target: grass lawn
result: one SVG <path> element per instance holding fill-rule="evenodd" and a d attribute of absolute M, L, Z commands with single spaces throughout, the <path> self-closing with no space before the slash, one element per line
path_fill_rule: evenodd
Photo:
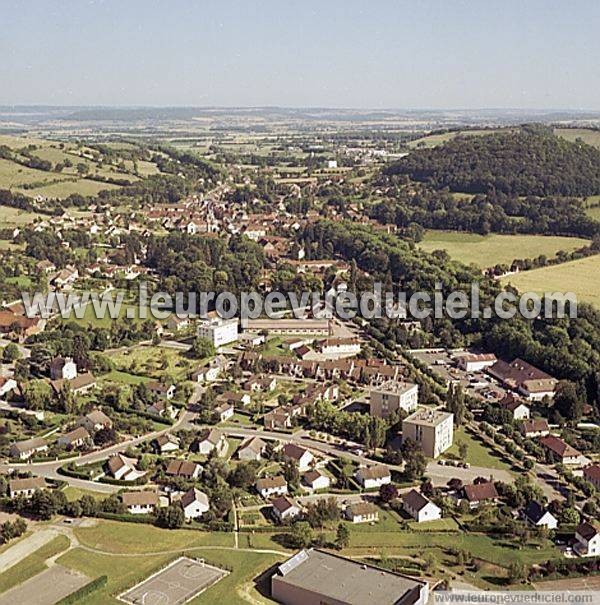
<path fill-rule="evenodd" d="M 102 499 L 108 496 L 107 494 L 79 488 L 68 486 L 62 490 L 66 496 L 68 501 L 71 502 L 75 501 L 79 499 L 85 495 L 89 495 L 97 499 Z"/>
<path fill-rule="evenodd" d="M 86 327 L 90 325 L 95 328 L 109 328 L 114 321 L 110 316 L 108 312 L 108 306 L 103 318 L 97 318 L 93 303 L 88 303 L 85 308 L 84 315 L 80 318 L 76 317 L 74 311 L 68 319 L 62 319 L 62 321 L 72 322 Z M 147 320 L 138 318 L 138 305 L 123 303 L 119 311 L 119 318 L 125 318 L 129 309 L 133 309 L 134 317 L 128 321 L 135 323 L 139 323 Z M 107 294 L 107 300 L 113 299 L 116 304 L 116 294 L 114 291 Z M 147 317 L 151 318 L 150 313 Z"/>
<path fill-rule="evenodd" d="M 17 585 L 31 578 L 41 572 L 46 568 L 45 561 L 49 558 L 55 556 L 68 548 L 70 543 L 66 536 L 61 535 L 55 538 L 33 553 L 0 575 L 0 593 L 4 592 Z"/>
<path fill-rule="evenodd" d="M 234 539 L 231 533 L 212 532 L 212 533 L 193 530 L 165 530 L 146 524 L 127 523 L 99 520 L 95 526 L 75 529 L 75 535 L 81 544 L 96 549 L 113 553 L 132 554 L 144 554 L 165 551 L 176 551 L 186 548 L 206 546 L 233 546 Z"/>
<path fill-rule="evenodd" d="M 254 585 L 253 579 L 285 556 L 229 550 L 218 547 L 233 547 L 233 535 L 215 532 L 210 533 L 188 530 L 163 530 L 152 526 L 99 520 L 94 527 L 74 529 L 75 533 L 82 546 L 104 551 L 108 554 L 98 553 L 76 548 L 59 558 L 58 563 L 80 571 L 94 578 L 104 574 L 108 576 L 107 586 L 85 599 L 86 605 L 101 605 L 118 602 L 114 597 L 124 590 L 139 582 L 183 553 L 196 558 L 204 558 L 209 563 L 231 569 L 231 573 L 216 585 L 190 602 L 194 604 L 263 602 Z M 202 549 L 203 545 L 211 548 Z"/>
<path fill-rule="evenodd" d="M 0 206 L 0 224 L 4 227 L 18 227 L 32 223 L 37 219 L 42 217 L 42 215 L 25 211 L 15 208 L 3 206 Z"/>
<path fill-rule="evenodd" d="M 185 380 L 192 369 L 198 362 L 186 359 L 179 350 L 156 346 L 137 346 L 124 351 L 115 352 L 111 357 L 119 371 L 130 374 L 141 375 L 156 379 L 166 374 L 177 380 Z"/>
<path fill-rule="evenodd" d="M 145 382 L 149 382 L 150 379 L 146 377 L 134 375 L 129 373 L 117 370 L 113 370 L 108 373 L 103 375 L 99 378 L 99 382 L 112 382 L 131 386 L 132 385 L 137 385 Z"/>
<path fill-rule="evenodd" d="M 428 252 L 441 249 L 446 250 L 450 257 L 467 264 L 474 264 L 482 268 L 486 268 L 498 264 L 511 264 L 514 259 L 533 258 L 542 255 L 554 257 L 559 250 L 569 251 L 588 245 L 588 240 L 577 238 L 535 235 L 504 235 L 492 234 L 485 236 L 470 233 L 437 231 L 431 230 L 426 232 L 424 239 L 418 244 L 420 248 Z"/>
<path fill-rule="evenodd" d="M 532 291 L 538 293 L 559 291 L 560 292 L 574 292 L 577 296 L 578 301 L 587 302 L 600 308 L 600 281 L 597 277 L 600 273 L 600 254 L 589 257 L 553 266 L 536 269 L 509 276 L 502 279 L 503 283 L 512 285 L 522 292 Z"/>
<path fill-rule="evenodd" d="M 431 531 L 458 531 L 459 529 L 458 525 L 454 519 L 448 517 L 431 521 L 417 523 L 419 522 L 410 522 L 409 526 L 412 530 L 424 532 Z"/>
<path fill-rule="evenodd" d="M 560 556 L 560 552 L 549 542 L 539 547 L 532 544 L 520 549 L 516 546 L 502 539 L 497 540 L 482 534 L 468 534 L 457 532 L 379 532 L 375 531 L 369 532 L 351 532 L 349 549 L 343 554 L 364 554 L 368 552 L 377 553 L 383 547 L 391 554 L 393 549 L 399 549 L 405 555 L 417 553 L 421 555 L 425 550 L 438 548 L 447 549 L 451 548 L 465 550 L 473 556 L 498 565 L 507 566 L 514 561 L 529 564 Z M 411 548 L 415 553 L 410 553 Z"/>
<path fill-rule="evenodd" d="M 445 453 L 459 457 L 459 450 L 458 443 L 462 441 L 468 446 L 466 461 L 472 465 L 501 470 L 510 470 L 510 465 L 496 456 L 494 452 L 472 436 L 473 435 L 465 430 L 461 427 L 454 430 L 453 446 Z"/>

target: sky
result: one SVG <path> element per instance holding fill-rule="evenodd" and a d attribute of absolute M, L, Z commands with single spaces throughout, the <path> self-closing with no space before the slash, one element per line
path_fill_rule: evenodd
<path fill-rule="evenodd" d="M 258 106 L 449 109 L 496 108 L 558 109 L 600 109 L 600 1 L 596 0 L 280 0 L 27 0 L 0 0 L 0 104 L 105 105 L 132 106 Z"/>

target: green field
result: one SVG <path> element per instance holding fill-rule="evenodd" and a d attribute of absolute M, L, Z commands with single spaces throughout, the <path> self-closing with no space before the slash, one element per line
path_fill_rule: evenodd
<path fill-rule="evenodd" d="M 417 246 L 429 253 L 435 250 L 446 250 L 451 258 L 467 264 L 474 264 L 481 268 L 485 268 L 500 264 L 511 264 L 514 259 L 534 258 L 540 255 L 552 257 L 560 250 L 569 251 L 588 245 L 588 241 L 584 239 L 554 236 L 530 235 L 506 235 L 492 234 L 485 236 L 470 233 L 437 231 L 431 230 L 426 232 L 425 237 Z"/>
<path fill-rule="evenodd" d="M 590 257 L 557 265 L 532 270 L 509 276 L 502 279 L 503 283 L 512 285 L 522 292 L 530 291 L 539 293 L 556 291 L 561 292 L 574 292 L 577 296 L 578 300 L 592 304 L 600 309 L 600 281 L 597 277 L 600 273 L 600 254 Z"/>
<path fill-rule="evenodd" d="M 458 457 L 459 455 L 459 442 L 464 442 L 467 446 L 467 453 L 465 461 L 474 466 L 482 467 L 501 470 L 510 470 L 510 465 L 505 462 L 492 451 L 463 428 L 460 427 L 454 430 L 453 446 L 445 453 Z"/>
<path fill-rule="evenodd" d="M 195 605 L 214 603 L 231 603 L 235 605 L 265 602 L 255 588 L 253 579 L 274 564 L 282 559 L 284 555 L 233 550 L 233 534 L 215 532 L 209 533 L 187 530 L 163 530 L 147 525 L 98 521 L 94 527 L 74 529 L 81 546 L 59 557 L 58 563 L 67 567 L 78 570 L 92 577 L 107 575 L 108 581 L 106 587 L 85 598 L 86 605 L 118 604 L 115 596 L 146 578 L 174 559 L 184 554 L 192 557 L 203 558 L 209 563 L 229 569 L 231 573 L 217 584 L 191 601 Z"/>
<path fill-rule="evenodd" d="M 11 227 L 20 227 L 34 222 L 35 220 L 43 217 L 43 215 L 24 211 L 19 209 L 5 206 L 0 206 L 0 227 L 4 228 Z"/>
<path fill-rule="evenodd" d="M 427 148 L 436 147 L 453 139 L 459 135 L 464 136 L 482 136 L 502 131 L 507 129 L 495 128 L 497 129 L 477 129 L 462 131 L 456 131 L 427 135 L 409 142 L 408 145 L 411 148 Z"/>
<path fill-rule="evenodd" d="M 596 130 L 583 128 L 554 128 L 554 134 L 569 141 L 575 141 L 580 139 L 587 144 L 595 147 L 600 148 L 600 130 Z"/>

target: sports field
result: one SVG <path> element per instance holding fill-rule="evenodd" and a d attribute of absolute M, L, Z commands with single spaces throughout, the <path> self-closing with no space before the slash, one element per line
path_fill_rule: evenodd
<path fill-rule="evenodd" d="M 429 230 L 425 233 L 425 238 L 417 245 L 428 253 L 434 250 L 444 250 L 454 259 L 467 264 L 474 264 L 482 268 L 492 267 L 497 264 L 511 264 L 514 259 L 534 258 L 543 255 L 554 257 L 559 250 L 571 251 L 588 245 L 588 240 L 577 238 L 535 235 L 506 235 L 492 234 L 484 236 L 478 234 Z"/>
<path fill-rule="evenodd" d="M 598 277 L 600 273 L 600 254 L 590 257 L 557 265 L 532 270 L 509 276 L 502 279 L 503 284 L 511 284 L 522 292 L 530 291 L 541 293 L 549 291 L 574 292 L 577 296 L 578 300 L 592 304 L 600 309 L 600 281 Z"/>
<path fill-rule="evenodd" d="M 226 571 L 207 564 L 202 560 L 196 560 L 186 557 L 181 557 L 173 562 L 163 569 L 121 595 L 119 599 L 132 605 L 182 605 L 200 593 L 208 589 L 224 577 L 227 573 Z"/>

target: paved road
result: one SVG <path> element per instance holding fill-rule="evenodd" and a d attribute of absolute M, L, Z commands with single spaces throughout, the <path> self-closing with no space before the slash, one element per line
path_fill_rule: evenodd
<path fill-rule="evenodd" d="M 38 531 L 18 542 L 0 554 L 0 573 L 4 572 L 8 569 L 15 565 L 31 554 L 36 551 L 49 542 L 54 538 L 58 536 L 58 532 L 52 529 L 44 529 Z"/>

